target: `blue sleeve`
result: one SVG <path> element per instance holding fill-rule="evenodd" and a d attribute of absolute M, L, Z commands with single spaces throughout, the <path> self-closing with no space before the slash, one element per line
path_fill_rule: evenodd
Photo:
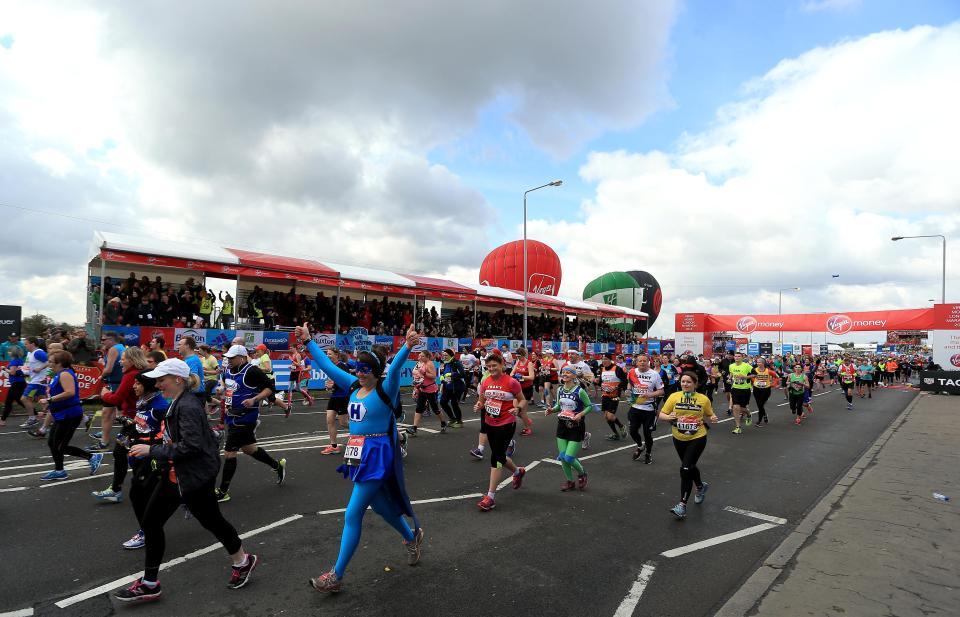
<path fill-rule="evenodd" d="M 356 378 L 356 377 L 336 366 L 319 347 L 316 342 L 311 340 L 306 346 L 313 360 L 319 369 L 324 373 L 341 389 L 349 390 Z"/>
<path fill-rule="evenodd" d="M 400 383 L 400 375 L 411 351 L 409 346 L 404 344 L 394 358 L 392 362 L 386 378 L 383 383 L 383 390 L 391 400 L 395 399 L 399 393 Z"/>
<path fill-rule="evenodd" d="M 34 360 L 40 362 L 47 362 L 48 358 L 47 353 L 41 349 L 34 350 Z"/>

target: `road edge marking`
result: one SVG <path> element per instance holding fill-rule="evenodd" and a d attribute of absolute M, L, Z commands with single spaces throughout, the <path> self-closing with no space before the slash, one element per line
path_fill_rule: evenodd
<path fill-rule="evenodd" d="M 635 581 L 615 612 L 613 617 L 632 617 L 634 611 L 641 598 L 644 591 L 656 569 L 656 564 L 651 561 L 647 561 L 642 567 Z"/>

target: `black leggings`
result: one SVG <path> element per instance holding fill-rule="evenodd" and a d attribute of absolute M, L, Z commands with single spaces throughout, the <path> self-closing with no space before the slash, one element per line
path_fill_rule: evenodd
<path fill-rule="evenodd" d="M 757 388 L 755 387 L 753 391 L 753 397 L 758 409 L 758 416 L 757 421 L 758 425 L 761 420 L 769 420 L 765 409 L 765 405 L 769 398 L 771 393 L 771 388 Z"/>
<path fill-rule="evenodd" d="M 148 496 L 142 515 L 141 526 L 145 536 L 146 548 L 144 579 L 156 582 L 165 549 L 165 539 L 164 526 L 167 520 L 179 509 L 182 504 L 186 505 L 193 517 L 206 529 L 211 532 L 231 555 L 240 550 L 242 544 L 235 529 L 221 514 L 214 490 L 215 478 L 210 480 L 202 486 L 181 496 L 177 485 L 169 481 L 164 474 Z"/>
<path fill-rule="evenodd" d="M 57 471 L 63 470 L 64 456 L 68 454 L 88 461 L 92 458 L 92 454 L 69 444 L 77 428 L 82 420 L 82 416 L 77 416 L 53 422 L 49 429 L 48 436 L 48 445 Z"/>
<path fill-rule="evenodd" d="M 458 422 L 462 422 L 462 412 L 459 405 L 460 399 L 465 389 L 461 387 L 454 387 L 452 388 L 444 388 L 441 394 L 439 404 L 450 420 L 454 420 Z"/>
<path fill-rule="evenodd" d="M 681 461 L 681 502 L 686 504 L 694 484 L 699 490 L 703 485 L 699 470 L 696 465 L 706 446 L 706 435 L 704 437 L 688 440 L 673 439 L 676 450 Z"/>
<path fill-rule="evenodd" d="M 516 422 L 510 422 L 509 424 L 498 426 L 493 426 L 486 424 L 484 426 L 491 452 L 491 467 L 496 468 L 505 465 L 507 460 L 506 451 L 515 433 L 516 426 Z"/>
<path fill-rule="evenodd" d="M 792 413 L 798 416 L 802 415 L 803 407 L 804 392 L 797 393 L 789 392 L 789 405 Z"/>
<path fill-rule="evenodd" d="M 653 445 L 653 438 L 652 433 L 656 426 L 657 412 L 654 410 L 643 410 L 632 408 L 628 412 L 629 432 L 638 448 L 645 449 L 646 454 L 651 454 Z M 641 439 L 640 432 L 641 428 L 643 432 L 643 438 Z"/>
<path fill-rule="evenodd" d="M 26 387 L 26 381 L 11 384 L 7 393 L 1 419 L 5 421 L 11 413 L 14 402 L 18 404 L 23 408 L 26 408 L 20 400 Z"/>
<path fill-rule="evenodd" d="M 846 399 L 848 403 L 852 403 L 853 399 L 853 392 L 854 384 L 852 383 L 841 381 L 841 386 L 843 390 Z"/>
<path fill-rule="evenodd" d="M 128 469 L 128 449 L 116 440 L 113 455 L 114 464 L 113 473 L 113 478 L 111 488 L 113 491 L 118 492 L 122 490 L 123 485 Z"/>
<path fill-rule="evenodd" d="M 704 389 L 704 393 L 712 403 L 713 401 L 713 395 L 717 388 L 716 384 L 712 383 L 708 383 Z"/>
<path fill-rule="evenodd" d="M 131 478 L 131 485 L 129 493 L 130 500 L 139 526 L 142 528 L 142 522 L 147 502 L 160 480 L 160 473 L 152 468 L 152 459 L 144 457 L 135 460 L 132 467 Z"/>
<path fill-rule="evenodd" d="M 415 413 L 420 414 L 424 412 L 428 404 L 429 404 L 431 410 L 435 414 L 439 416 L 440 411 L 439 409 L 437 397 L 437 392 L 425 393 L 421 391 L 417 395 Z"/>

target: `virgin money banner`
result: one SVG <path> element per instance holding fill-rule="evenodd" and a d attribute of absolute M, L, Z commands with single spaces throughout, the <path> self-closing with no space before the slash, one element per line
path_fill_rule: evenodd
<path fill-rule="evenodd" d="M 692 354 L 696 356 L 703 354 L 703 335 L 699 332 L 683 332 L 677 329 L 676 349 L 679 354 Z"/>
<path fill-rule="evenodd" d="M 933 325 L 934 317 L 934 309 L 914 309 L 823 314 L 705 315 L 705 331 L 711 332 L 730 331 L 746 334 L 761 331 L 806 332 L 826 332 L 835 335 L 841 335 L 855 331 L 920 330 L 930 329 Z"/>
<path fill-rule="evenodd" d="M 686 332 L 705 332 L 705 321 L 708 316 L 703 313 L 679 313 L 675 315 L 675 330 L 677 333 Z"/>
<path fill-rule="evenodd" d="M 934 307 L 935 316 L 934 321 L 934 328 L 931 333 L 933 357 L 935 363 L 939 364 L 944 371 L 960 371 L 960 304 L 939 304 Z"/>

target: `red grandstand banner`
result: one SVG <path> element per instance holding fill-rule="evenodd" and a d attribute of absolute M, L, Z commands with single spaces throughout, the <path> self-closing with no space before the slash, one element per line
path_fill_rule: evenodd
<path fill-rule="evenodd" d="M 707 315 L 704 313 L 677 313 L 675 317 L 675 330 L 677 333 L 684 332 L 705 332 L 705 322 Z"/>
<path fill-rule="evenodd" d="M 98 396 L 103 383 L 100 380 L 101 369 L 98 365 L 93 367 L 78 365 L 74 365 L 72 368 L 77 375 L 80 389 L 79 395 L 82 400 L 92 399 Z M 9 386 L 9 378 L 5 375 L 0 381 L 0 402 L 5 402 Z M 5 368 L 8 362 L 1 362 L 0 367 Z"/>
<path fill-rule="evenodd" d="M 934 310 L 930 308 L 921 309 L 813 314 L 793 314 L 773 315 L 769 314 L 743 315 L 705 315 L 704 324 L 704 332 L 716 332 L 727 331 L 747 334 L 764 331 L 811 332 L 826 332 L 836 335 L 842 335 L 852 331 L 923 330 L 931 329 L 934 322 Z"/>

